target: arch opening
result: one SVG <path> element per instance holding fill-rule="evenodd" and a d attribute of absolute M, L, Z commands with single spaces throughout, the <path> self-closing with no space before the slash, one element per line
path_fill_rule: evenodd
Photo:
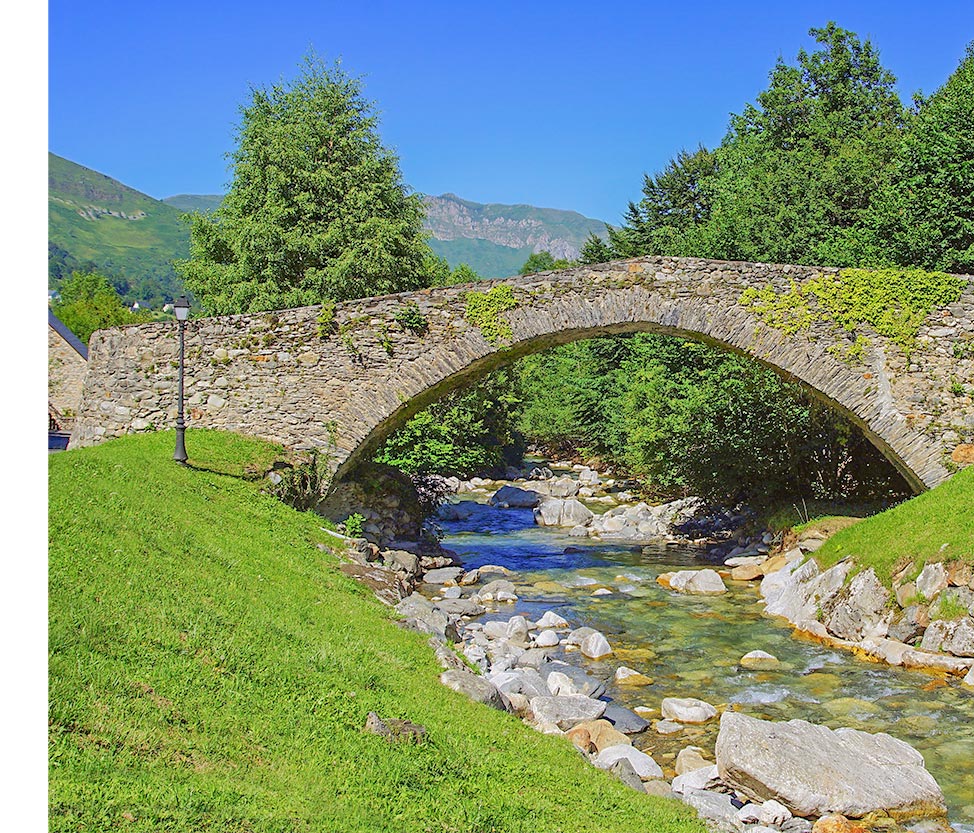
<path fill-rule="evenodd" d="M 612 336 L 635 336 L 639 334 L 649 334 L 687 343 L 704 345 L 723 355 L 742 357 L 765 370 L 771 370 L 775 377 L 800 389 L 809 399 L 845 421 L 868 442 L 891 467 L 888 473 L 890 493 L 905 497 L 911 492 L 916 493 L 926 488 L 923 481 L 868 422 L 842 403 L 774 361 L 763 359 L 752 352 L 706 333 L 644 321 L 630 321 L 601 326 L 567 328 L 525 339 L 493 351 L 471 362 L 461 369 L 445 376 L 404 402 L 372 429 L 336 472 L 336 481 L 354 476 L 356 465 L 370 460 L 383 443 L 414 416 L 452 393 L 467 388 L 502 368 L 511 368 L 518 360 L 566 345 Z"/>

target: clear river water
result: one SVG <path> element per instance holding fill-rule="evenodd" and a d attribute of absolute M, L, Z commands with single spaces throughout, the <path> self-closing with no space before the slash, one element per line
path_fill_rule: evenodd
<path fill-rule="evenodd" d="M 444 546 L 456 552 L 466 569 L 492 563 L 512 570 L 519 602 L 500 605 L 480 620 L 507 619 L 519 612 L 534 621 L 550 608 L 577 627 L 588 624 L 606 635 L 615 653 L 601 661 L 589 660 L 576 651 L 566 656 L 561 648 L 549 649 L 554 656 L 584 667 L 607 681 L 607 694 L 623 706 L 658 709 L 664 697 L 695 697 L 768 720 L 802 719 L 832 727 L 847 726 L 871 732 L 887 732 L 917 748 L 946 796 L 951 824 L 961 833 L 974 833 L 974 693 L 958 680 L 866 662 L 847 652 L 795 637 L 786 621 L 764 615 L 756 584 L 726 582 L 730 592 L 719 596 L 692 596 L 668 591 L 656 582 L 657 575 L 670 570 L 702 567 L 698 550 L 679 546 L 621 547 L 568 536 L 567 530 L 536 526 L 530 509 L 498 509 L 487 507 L 464 521 L 440 521 Z M 651 728 L 635 737 L 634 745 L 652 754 L 670 778 L 676 753 L 687 745 L 701 746 L 712 760 L 718 727 L 718 721 L 687 728 L 674 736 L 662 736 Z M 755 648 L 769 652 L 782 662 L 775 671 L 750 671 L 739 667 L 739 657 Z M 618 665 L 626 665 L 654 679 L 654 684 L 642 687 L 615 686 L 611 679 Z M 593 596 L 600 587 L 612 593 Z"/>

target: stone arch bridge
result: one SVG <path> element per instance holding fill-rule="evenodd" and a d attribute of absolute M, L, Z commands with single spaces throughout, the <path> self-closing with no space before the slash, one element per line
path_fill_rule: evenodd
<path fill-rule="evenodd" d="M 520 356 L 568 342 L 606 334 L 645 331 L 686 337 L 749 355 L 808 388 L 857 424 L 918 492 L 945 480 L 957 467 L 974 461 L 974 278 L 968 278 L 957 302 L 935 311 L 923 322 L 912 357 L 884 338 L 869 333 L 868 346 L 855 361 L 843 360 L 850 338 L 826 319 L 787 336 L 741 302 L 743 291 L 773 286 L 781 292 L 837 269 L 656 257 L 646 257 L 560 271 L 353 301 L 332 309 L 317 307 L 193 320 L 186 327 L 186 395 L 188 427 L 206 426 L 251 434 L 295 448 L 322 448 L 339 478 L 348 472 L 408 418 L 447 393 Z M 88 374 L 70 445 L 85 446 L 127 433 L 171 427 L 175 423 L 178 345 L 174 323 L 155 323 L 98 331 L 90 341 Z"/>

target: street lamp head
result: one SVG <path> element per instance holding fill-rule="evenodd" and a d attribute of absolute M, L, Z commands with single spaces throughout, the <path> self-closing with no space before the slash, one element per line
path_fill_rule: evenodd
<path fill-rule="evenodd" d="M 173 307 L 177 320 L 182 322 L 188 319 L 190 309 L 190 305 L 186 296 L 180 296 L 174 303 Z"/>

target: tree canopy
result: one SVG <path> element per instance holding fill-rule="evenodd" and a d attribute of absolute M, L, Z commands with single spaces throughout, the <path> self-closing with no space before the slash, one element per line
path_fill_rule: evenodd
<path fill-rule="evenodd" d="M 133 312 L 125 305 L 107 277 L 95 272 L 76 272 L 61 284 L 59 291 L 59 299 L 51 305 L 53 312 L 82 342 L 87 343 L 95 330 L 126 324 L 140 323 L 149 320 L 149 314 L 141 312 Z"/>
<path fill-rule="evenodd" d="M 233 179 L 223 204 L 211 215 L 192 214 L 190 259 L 176 263 L 187 284 L 209 314 L 226 314 L 292 307 L 420 288 L 432 282 L 430 253 L 422 227 L 424 213 L 420 198 L 403 185 L 396 156 L 380 142 L 374 105 L 363 97 L 361 81 L 346 74 L 338 64 L 327 66 L 314 56 L 308 56 L 294 81 L 252 90 L 249 103 L 242 107 L 237 149 L 231 153 Z"/>

